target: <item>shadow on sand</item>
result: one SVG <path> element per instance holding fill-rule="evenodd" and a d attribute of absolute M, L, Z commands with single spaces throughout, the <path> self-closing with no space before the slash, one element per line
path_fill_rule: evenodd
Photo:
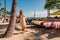
<path fill-rule="evenodd" d="M 0 29 L 7 28 L 9 26 L 7 25 L 0 25 Z"/>
<path fill-rule="evenodd" d="M 8 27 L 7 23 L 6 25 L 0 25 L 0 38 L 3 38 L 5 32 L 7 27 Z"/>
<path fill-rule="evenodd" d="M 48 27 L 48 29 L 37 27 L 39 26 L 31 26 L 33 27 L 28 27 L 26 28 L 37 30 L 38 32 L 37 33 L 31 32 L 36 38 L 34 39 L 36 40 L 46 40 L 58 37 L 60 37 L 60 30 L 53 29 L 49 29 Z M 45 34 L 48 34 L 48 36 L 43 35 Z M 42 35 L 42 36 L 41 37 L 41 35 Z M 37 39 L 37 38 L 38 38 L 39 39 Z"/>
<path fill-rule="evenodd" d="M 4 34 L 0 34 L 0 38 L 4 38 Z"/>
<path fill-rule="evenodd" d="M 56 28 L 54 31 L 49 33 L 47 37 L 49 39 L 60 37 L 60 30 L 56 30 Z"/>
<path fill-rule="evenodd" d="M 33 36 L 30 37 L 34 37 L 34 39 L 32 40 L 46 40 L 58 37 L 60 37 L 60 30 L 56 30 L 58 31 L 51 29 L 49 29 L 41 28 L 37 26 L 29 26 L 31 27 L 26 27 L 26 29 L 31 29 L 32 30 L 39 31 L 35 33 L 36 32 L 30 32 Z M 0 25 L 0 29 L 8 28 L 7 27 L 7 25 Z M 23 33 L 21 32 L 19 33 L 14 33 L 14 35 L 21 34 Z M 4 38 L 2 36 L 5 34 L 0 34 L 0 37 L 0 38 Z M 15 30 L 20 31 L 21 31 L 21 29 L 15 28 Z M 31 40 L 28 38 L 24 39 L 27 40 Z M 45 34 L 48 34 L 48 36 L 43 35 Z M 2 32 L 5 32 L 0 30 L 0 33 Z M 53 30 L 54 31 L 52 31 L 49 30 Z M 47 31 L 51 31 L 50 32 L 49 32 Z M 28 31 L 29 30 L 27 30 L 27 31 Z M 27 35 L 28 35 L 28 34 L 27 33 Z"/>

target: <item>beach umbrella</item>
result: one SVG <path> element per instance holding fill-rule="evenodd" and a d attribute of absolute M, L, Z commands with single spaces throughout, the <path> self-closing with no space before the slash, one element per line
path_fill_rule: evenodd
<path fill-rule="evenodd" d="M 56 12 L 50 14 L 51 16 L 55 16 L 56 14 L 56 16 L 60 15 L 60 11 L 56 11 Z"/>

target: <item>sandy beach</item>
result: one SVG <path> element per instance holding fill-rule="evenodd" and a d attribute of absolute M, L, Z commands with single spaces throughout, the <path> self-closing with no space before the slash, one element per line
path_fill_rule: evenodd
<path fill-rule="evenodd" d="M 60 32 L 55 31 L 51 32 L 47 32 L 54 29 L 50 29 L 40 28 L 37 26 L 31 25 L 27 25 L 27 26 L 24 33 L 23 34 L 20 28 L 19 24 L 16 24 L 16 27 L 14 31 L 14 35 L 12 37 L 8 38 L 0 38 L 0 40 L 60 40 Z M 4 25 L 0 25 L 0 37 L 4 34 L 7 28 L 8 24 L 2 24 Z"/>

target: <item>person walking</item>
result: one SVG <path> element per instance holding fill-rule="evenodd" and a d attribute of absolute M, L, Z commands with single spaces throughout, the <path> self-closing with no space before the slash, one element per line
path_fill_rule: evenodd
<path fill-rule="evenodd" d="M 21 9 L 20 12 L 20 25 L 23 32 L 25 31 L 26 23 L 25 19 L 25 15 L 23 13 Z"/>

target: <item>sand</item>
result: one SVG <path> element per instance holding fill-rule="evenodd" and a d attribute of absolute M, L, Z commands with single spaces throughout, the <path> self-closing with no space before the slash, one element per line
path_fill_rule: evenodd
<path fill-rule="evenodd" d="M 27 25 L 27 26 L 24 33 L 22 33 L 21 29 L 19 25 L 20 24 L 16 24 L 16 29 L 14 31 L 14 35 L 12 37 L 6 38 L 0 38 L 0 40 L 60 40 L 60 32 L 52 31 L 54 32 L 47 32 L 54 29 L 50 29 L 40 28 L 37 26 L 31 25 Z M 0 37 L 1 35 L 1 34 L 5 33 L 7 26 L 7 24 L 2 24 L 4 25 L 0 25 Z"/>

